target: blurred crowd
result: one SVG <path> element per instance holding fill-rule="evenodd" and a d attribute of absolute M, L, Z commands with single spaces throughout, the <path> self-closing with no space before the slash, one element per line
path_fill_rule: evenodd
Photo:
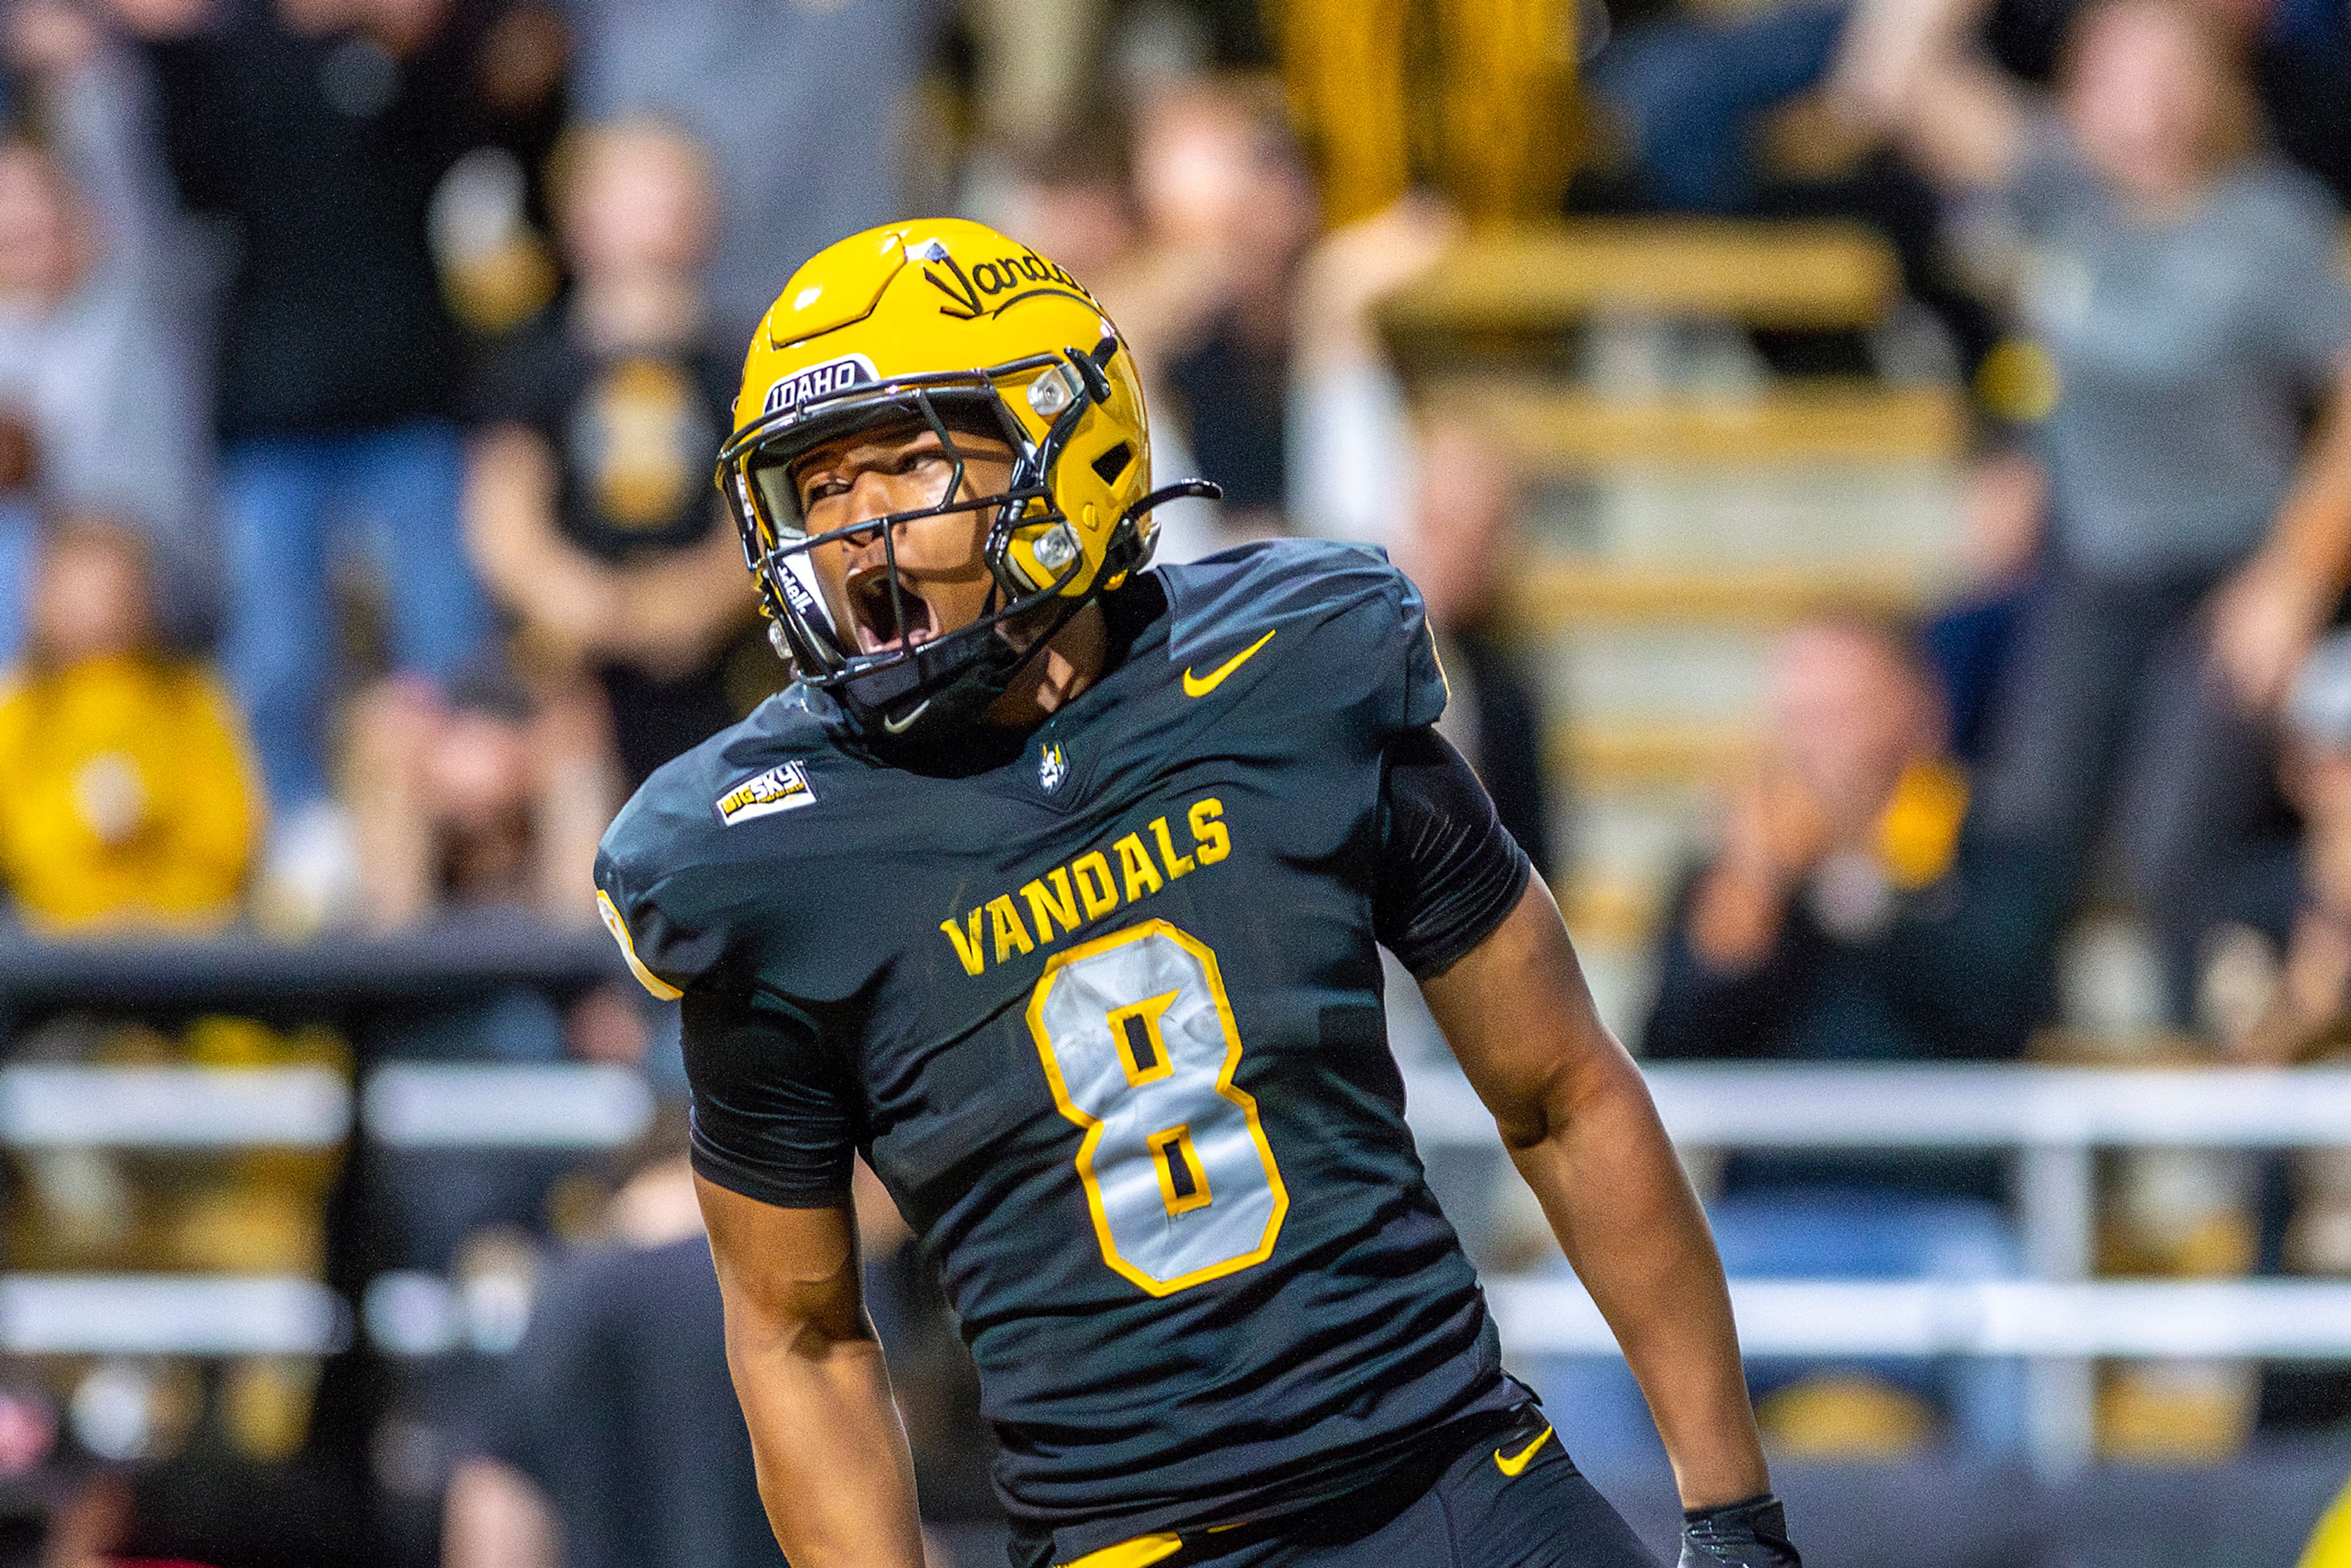
<path fill-rule="evenodd" d="M 1884 227 L 1977 405 L 1980 430 L 1962 494 L 1972 581 L 1914 624 L 1829 618 L 1782 638 L 1765 672 L 1766 742 L 1670 908 L 1644 1045 L 1652 1057 L 2307 1061 L 2336 1049 L 2350 1002 L 2330 857 L 2351 642 L 2335 631 L 2351 568 L 2351 295 L 2341 202 L 2351 148 L 2351 23 L 2340 7 L 2161 0 L 2022 6 L 1968 0 L 1861 0 L 1852 7 L 1777 6 L 1731 23 L 1684 18 L 1626 35 L 1593 77 L 1624 141 L 1618 192 L 1682 211 L 1843 211 Z M 1722 1173 L 1714 1218 L 1728 1257 L 1747 1272 L 1970 1278 L 2019 1270 L 2018 1241 L 1996 1167 L 1947 1156 L 1855 1163 L 1738 1157 Z M 2351 1272 L 2341 1155 L 2120 1155 L 2107 1174 L 2096 1263 L 2122 1273 Z M 2020 1384 L 1984 1365 L 1937 1375 L 1872 1367 L 1759 1382 L 1767 1424 L 1834 1450 L 1901 1448 L 1942 1418 L 1980 1454 L 2023 1439 Z M 2110 1453 L 2220 1455 L 2308 1393 L 2248 1365 L 2114 1367 L 2099 1390 L 2099 1438 Z M 1841 168 L 1773 169 L 1764 131 L 1812 112 L 1810 147 L 1850 136 Z M 2084 946 L 2087 928 L 2120 934 L 2142 981 L 2120 1009 L 2083 998 L 2127 965 Z"/>
<path fill-rule="evenodd" d="M 783 685 L 710 476 L 747 333 L 798 262 L 835 237 L 917 210 L 968 212 L 1056 258 L 1100 296 L 1150 378 L 1156 470 L 1216 479 L 1225 499 L 1164 509 L 1163 560 L 1287 531 L 1380 542 L 1421 584 L 1454 681 L 1450 728 L 1539 864 L 1572 881 L 1571 810 L 1544 765 L 1544 683 L 1509 612 L 1541 503 L 1492 429 L 1417 399 L 1377 313 L 1492 213 L 1490 181 L 1372 189 L 1334 176 L 1358 131 L 1317 110 L 1315 54 L 1355 13 L 1312 0 L 19 0 L 0 12 L 0 882 L 17 921 L 40 935 L 246 929 L 290 940 L 496 917 L 590 927 L 593 842 L 633 784 Z M 1942 379 L 1970 397 L 1963 584 L 1913 620 L 1858 610 L 1800 625 L 1768 653 L 1765 736 L 1657 921 L 1655 997 L 1637 1043 L 1651 1057 L 1950 1061 L 2086 1051 L 2062 959 L 2088 918 L 2143 931 L 2151 970 L 2142 1058 L 2302 1062 L 2351 1042 L 2351 632 L 2333 632 L 2351 570 L 2351 292 L 2340 204 L 2351 190 L 2351 13 L 2337 0 L 1646 0 L 1550 9 L 1575 105 L 1504 126 L 1574 172 L 1536 203 L 1580 213 L 1853 217 L 1892 242 L 1907 292 L 1895 333 L 1751 336 L 1773 373 Z M 747 1464 L 723 1385 L 664 1352 L 664 1322 L 716 1313 L 676 1149 L 657 1142 L 583 1189 L 546 1161 L 372 1170 L 378 1260 L 463 1281 L 540 1277 L 516 1369 L 400 1385 L 371 1462 L 460 1568 L 766 1560 L 728 1467 Z M 2019 1267 L 2008 1194 L 1991 1161 L 1743 1159 L 1715 1174 L 1716 1226 L 1739 1272 L 1984 1275 Z M 2114 1170 L 2105 1260 L 2125 1270 L 2351 1271 L 2351 1166 L 2317 1154 L 2289 1166 L 2134 1155 Z M 2015 1369 L 1791 1368 L 1762 1382 L 1775 1437 L 1896 1452 L 1941 1427 L 1991 1456 L 2022 1442 Z M 522 988 L 362 1029 L 362 1057 L 639 1063 L 675 1096 L 674 1023 L 617 989 L 550 998 Z M 951 1514 L 987 1509 L 967 1387 L 921 1270 L 882 1214 L 867 1226 L 931 1500 Z M 30 1171 L 10 1261 L 232 1267 L 196 1218 L 127 1221 L 138 1176 L 64 1165 Z M 2249 1372 L 2222 1366 L 2108 1389 L 2112 1430 L 2222 1452 L 2255 1418 Z M 292 1194 L 266 1266 L 317 1273 L 327 1172 L 229 1173 L 204 1192 Z M 1559 1364 L 1537 1379 L 1593 1416 L 1587 1443 L 1638 1448 L 1639 1411 L 1604 1368 Z M 214 1044 L 81 1032 L 43 1048 L 68 1060 L 202 1060 Z M 244 1409 L 266 1456 L 317 1371 L 261 1367 Z M 73 1513 L 91 1561 L 138 1539 L 133 1505 L 100 1486 Z M 693 1449 L 659 1450 L 657 1407 L 713 1410 Z M 270 1060 L 343 1060 L 350 1047 L 304 1039 L 246 1047 Z M 0 1386 L 0 1484 L 22 1426 Z M 597 1245 L 541 1260 L 550 1236 Z"/>

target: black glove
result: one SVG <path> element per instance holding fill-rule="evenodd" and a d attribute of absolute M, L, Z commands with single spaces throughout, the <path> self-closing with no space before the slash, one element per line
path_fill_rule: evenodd
<path fill-rule="evenodd" d="M 1742 1502 L 1711 1509 L 1686 1511 L 1678 1568 L 1802 1568 L 1801 1560 L 1787 1533 L 1782 1504 L 1770 1492 Z"/>

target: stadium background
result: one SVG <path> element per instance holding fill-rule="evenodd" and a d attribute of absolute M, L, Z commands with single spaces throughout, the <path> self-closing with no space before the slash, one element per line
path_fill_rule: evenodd
<path fill-rule="evenodd" d="M 2207 538 L 2085 576 L 2080 518 L 2125 511 L 2137 467 L 2266 527 L 2283 488 L 2199 457 L 2199 436 L 2257 402 L 2305 457 L 2309 506 L 2351 517 L 2326 419 L 2351 336 L 2336 203 L 2351 193 L 2351 16 L 2337 0 L 2184 0 L 2124 18 L 2066 0 L 31 0 L 0 25 L 0 871 L 14 914 L 0 938 L 0 1561 L 76 1566 L 128 1557 L 246 1565 L 730 1563 L 726 1403 L 681 1165 L 675 1021 L 630 986 L 588 896 L 592 840 L 635 777 L 778 683 L 705 480 L 743 336 L 795 264 L 823 242 L 907 211 L 967 212 L 1053 256 L 1102 295 L 1154 382 L 1158 469 L 1221 481 L 1225 505 L 1167 509 L 1164 558 L 1288 530 L 1381 541 L 1425 588 L 1453 676 L 1455 734 L 1561 894 L 1604 1015 L 1639 1050 L 1718 1218 L 1791 1523 L 1815 1564 L 2288 1564 L 2351 1464 L 2351 1077 L 2325 1064 L 2346 1033 L 2351 651 L 2306 636 L 2331 611 L 2231 612 L 2220 597 L 2258 545 Z M 1407 995 L 1394 1023 L 1433 1178 L 1491 1280 L 1514 1366 L 1545 1391 L 1573 1452 L 1647 1534 L 1676 1524 L 1663 1459 L 1593 1315 Z M 942 1563 L 999 1562 L 967 1369 L 920 1264 L 876 1208 L 869 1270 Z M 2187 99 L 2258 108 L 2181 210 L 2121 224 L 2111 168 L 2047 172 L 2055 93 L 2126 127 Z M 2233 313 L 2137 385 L 2064 302 L 2121 253 L 2141 278 L 2228 267 Z M 1954 182 L 1905 26 L 2031 128 L 2033 177 Z M 2022 832 L 1995 809 L 2016 756 L 2084 780 Z M 2206 732 L 2158 722 L 2232 681 Z M 2086 697 L 2049 631 L 2105 671 Z M 2082 421 L 2131 464 L 2084 460 Z"/>

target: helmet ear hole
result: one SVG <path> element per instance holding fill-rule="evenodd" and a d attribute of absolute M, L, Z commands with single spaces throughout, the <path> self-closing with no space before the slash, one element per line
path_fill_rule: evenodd
<path fill-rule="evenodd" d="M 1104 485 L 1114 485 L 1133 462 L 1133 447 L 1128 442 L 1121 441 L 1096 457 L 1091 465 Z"/>

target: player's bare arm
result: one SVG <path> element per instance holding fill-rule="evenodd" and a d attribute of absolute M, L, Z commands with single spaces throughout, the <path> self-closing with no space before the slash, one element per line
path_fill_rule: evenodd
<path fill-rule="evenodd" d="M 921 1568 L 924 1561 L 909 1449 L 862 1294 L 855 1227 L 846 1196 L 839 1207 L 790 1208 L 767 1204 L 696 1177 L 723 1298 L 729 1367 L 751 1436 L 762 1500 L 778 1541 L 794 1568 Z"/>
<path fill-rule="evenodd" d="M 1597 1017 L 1556 905 L 1541 879 L 1531 879 L 1518 906 L 1485 940 L 1442 974 L 1423 982 L 1423 994 L 1566 1253 L 1613 1329 L 1653 1409 L 1686 1508 L 1707 1509 L 1758 1497 L 1771 1487 L 1746 1389 L 1723 1273 L 1703 1216 L 1633 1061 Z"/>

